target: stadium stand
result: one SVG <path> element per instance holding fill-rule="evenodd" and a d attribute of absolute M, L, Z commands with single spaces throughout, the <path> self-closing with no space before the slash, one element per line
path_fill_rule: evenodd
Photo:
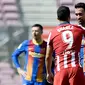
<path fill-rule="evenodd" d="M 17 75 L 15 75 L 15 73 L 13 69 L 12 69 L 10 64 L 8 62 L 4 61 L 2 62 L 0 62 L 0 85 L 21 85 L 21 77 Z"/>
<path fill-rule="evenodd" d="M 21 25 L 20 20 L 20 16 L 17 5 L 16 4 L 16 0 L 1 0 L 2 10 L 2 12 L 3 16 L 2 16 L 4 21 L 7 26 L 12 25 L 13 26 L 17 26 L 15 25 L 19 26 L 18 25 L 20 26 Z"/>
<path fill-rule="evenodd" d="M 16 75 L 13 69 L 12 67 L 11 69 L 11 62 L 10 64 L 11 60 L 11 54 L 15 46 L 13 42 L 14 36 L 17 37 L 14 35 L 18 35 L 18 32 L 16 34 L 16 30 L 17 32 L 18 30 L 20 34 L 22 28 L 23 29 L 24 29 L 23 26 L 24 28 L 20 15 L 21 17 L 20 10 L 18 7 L 18 5 L 17 0 L 0 0 L 0 85 L 21 85 L 20 79 L 21 80 L 19 77 L 19 75 Z M 8 60 L 8 62 L 2 61 L 4 60 Z"/>
<path fill-rule="evenodd" d="M 75 0 L 74 3 L 75 4 L 79 2 L 84 2 L 85 4 L 85 0 Z"/>
<path fill-rule="evenodd" d="M 60 0 L 60 4 L 65 5 L 63 4 L 68 5 L 73 4 L 73 0 Z"/>
<path fill-rule="evenodd" d="M 25 23 L 30 25 L 30 26 L 36 23 L 39 23 L 43 25 L 56 25 L 56 1 L 54 0 L 42 0 L 44 1 L 40 0 L 34 0 L 36 1 L 30 0 L 21 0 L 21 5 L 24 15 L 24 21 Z"/>

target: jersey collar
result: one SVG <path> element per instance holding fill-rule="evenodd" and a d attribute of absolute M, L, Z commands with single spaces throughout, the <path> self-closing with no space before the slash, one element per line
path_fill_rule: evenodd
<path fill-rule="evenodd" d="M 36 42 L 36 40 L 32 39 L 34 40 L 32 40 L 35 45 L 39 45 L 43 43 L 43 40 L 39 41 L 41 42 Z"/>
<path fill-rule="evenodd" d="M 60 21 L 60 24 L 58 25 L 69 24 L 71 23 L 67 21 L 66 21 Z"/>

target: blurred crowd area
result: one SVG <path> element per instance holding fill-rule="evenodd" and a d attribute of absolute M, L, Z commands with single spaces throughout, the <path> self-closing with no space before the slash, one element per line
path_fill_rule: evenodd
<path fill-rule="evenodd" d="M 71 23 L 76 24 L 77 24 L 74 11 L 74 5 L 80 1 L 80 0 L 4 0 L 0 0 L 0 85 L 21 85 L 21 79 L 19 75 L 17 74 L 16 70 L 14 70 L 13 64 L 11 59 L 11 55 L 12 53 L 21 42 L 27 39 L 31 39 L 31 27 L 32 25 L 37 23 L 41 24 L 44 28 L 43 37 L 46 41 L 47 39 L 48 34 L 57 24 L 58 26 L 58 21 L 56 15 L 57 8 L 61 5 L 65 5 L 69 7 L 70 7 L 71 13 Z M 23 68 L 23 63 L 22 59 L 23 61 L 23 55 L 21 55 L 20 60 L 21 58 L 22 66 Z M 81 0 L 82 3 L 83 2 L 85 2 L 85 0 Z"/>

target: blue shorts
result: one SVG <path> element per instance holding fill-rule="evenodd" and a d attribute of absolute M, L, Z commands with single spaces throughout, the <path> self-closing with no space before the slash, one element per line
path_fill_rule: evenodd
<path fill-rule="evenodd" d="M 23 80 L 23 84 L 21 85 L 46 85 L 46 80 L 45 80 L 42 82 L 30 81 L 26 80 L 23 78 L 22 82 Z"/>

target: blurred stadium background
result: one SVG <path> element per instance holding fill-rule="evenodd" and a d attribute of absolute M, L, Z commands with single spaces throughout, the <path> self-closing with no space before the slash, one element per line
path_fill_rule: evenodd
<path fill-rule="evenodd" d="M 21 85 L 21 79 L 14 69 L 13 70 L 13 65 L 11 59 L 11 55 L 14 50 L 23 40 L 27 39 L 31 39 L 31 26 L 36 23 L 43 25 L 44 29 L 43 37 L 46 41 L 49 31 L 55 27 L 58 23 L 56 15 L 56 11 L 59 6 L 61 5 L 65 5 L 69 7 L 70 7 L 71 13 L 71 23 L 76 24 L 77 24 L 74 11 L 74 7 L 75 3 L 81 2 L 85 2 L 85 0 L 0 0 L 0 85 Z M 22 59 L 20 56 L 21 62 L 25 63 L 22 60 Z M 22 56 L 24 55 L 20 55 Z M 23 64 L 22 65 L 23 67 Z"/>

